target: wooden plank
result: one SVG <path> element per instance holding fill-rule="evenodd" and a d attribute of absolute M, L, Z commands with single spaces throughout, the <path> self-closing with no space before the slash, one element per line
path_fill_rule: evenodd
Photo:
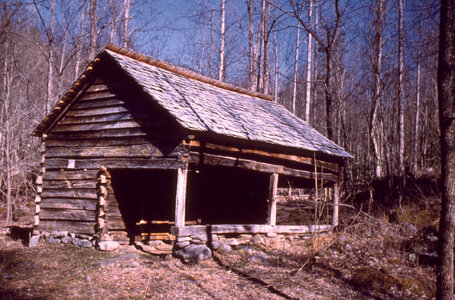
<path fill-rule="evenodd" d="M 106 107 L 113 106 L 118 106 L 125 105 L 125 100 L 117 98 L 108 98 L 106 99 L 99 99 L 88 101 L 80 101 L 74 104 L 71 108 L 71 110 L 78 110 L 90 108 Z"/>
<path fill-rule="evenodd" d="M 90 235 L 95 234 L 95 222 L 83 222 L 75 221 L 53 220 L 41 220 L 37 228 L 40 231 L 67 231 L 75 233 L 88 234 Z"/>
<path fill-rule="evenodd" d="M 80 180 L 95 179 L 96 181 L 96 175 L 98 171 L 99 170 L 79 170 L 75 171 L 71 170 L 61 171 L 53 171 L 47 170 L 44 174 L 44 180 Z"/>
<path fill-rule="evenodd" d="M 122 81 L 117 80 L 108 82 L 100 83 L 95 83 L 88 87 L 85 92 L 96 92 L 112 90 L 119 89 L 125 87 L 125 81 Z"/>
<path fill-rule="evenodd" d="M 40 220 L 63 220 L 86 221 L 96 221 L 96 210 L 83 210 L 63 209 L 47 208 L 43 208 L 40 212 Z"/>
<path fill-rule="evenodd" d="M 116 113 L 100 115 L 93 116 L 71 117 L 65 117 L 60 120 L 58 124 L 60 125 L 67 124 L 86 124 L 104 122 L 114 121 L 131 120 L 141 119 L 141 120 L 146 118 L 147 114 L 138 113 L 124 112 Z M 151 116 L 148 114 L 149 118 Z"/>
<path fill-rule="evenodd" d="M 197 152 L 190 152 L 189 161 L 190 163 L 199 164 L 206 164 L 223 166 L 230 167 L 235 167 L 268 173 L 277 173 L 283 175 L 293 176 L 298 177 L 309 179 L 315 179 L 315 173 L 310 171 L 294 169 L 278 165 L 271 164 L 259 162 L 251 160 L 231 157 L 211 154 L 201 154 Z M 329 173 L 318 173 L 317 175 L 319 180 L 322 177 L 323 180 L 333 182 L 337 181 L 337 176 L 333 174 Z"/>
<path fill-rule="evenodd" d="M 117 121 L 96 123 L 86 124 L 63 124 L 55 126 L 52 132 L 55 133 L 61 132 L 61 133 L 65 132 L 69 133 L 76 132 L 98 131 L 103 130 L 117 129 L 138 128 L 158 128 L 161 124 L 156 121 L 146 121 L 139 123 L 133 120 L 134 121 Z"/>
<path fill-rule="evenodd" d="M 63 189 L 68 188 L 68 189 L 75 188 L 86 188 L 95 189 L 97 184 L 97 182 L 96 178 L 91 179 L 93 180 L 44 180 L 43 183 L 43 188 L 46 189 L 53 189 L 55 188 L 59 189 Z"/>
<path fill-rule="evenodd" d="M 97 202 L 94 198 L 93 200 L 87 199 L 79 199 L 57 198 L 44 198 L 40 204 L 41 208 L 60 209 L 68 209 L 91 210 L 96 210 Z"/>
<path fill-rule="evenodd" d="M 115 158 L 97 158 L 95 159 L 89 158 L 83 159 L 74 159 L 74 168 L 70 169 L 98 169 L 102 166 L 109 168 L 121 168 L 154 169 L 176 169 L 183 166 L 184 162 L 180 162 L 175 159 L 167 158 L 148 159 L 144 158 L 127 159 Z M 53 170 L 68 169 L 68 159 L 58 158 L 49 158 L 46 163 L 46 169 Z"/>
<path fill-rule="evenodd" d="M 126 129 L 114 129 L 92 132 L 72 132 L 71 134 L 51 131 L 48 135 L 49 139 L 74 140 L 94 139 L 105 138 L 111 138 L 120 137 L 124 138 L 135 137 L 141 136 L 146 137 L 147 133 L 144 129 L 140 128 L 130 128 Z"/>
<path fill-rule="evenodd" d="M 104 98 L 102 99 L 111 98 L 115 98 L 121 96 L 122 93 L 119 92 L 114 90 L 109 90 L 107 91 L 91 93 L 84 93 L 79 99 L 79 100 L 84 101 L 88 100 L 99 99 Z"/>
<path fill-rule="evenodd" d="M 46 147 L 75 147 L 80 146 L 87 147 L 100 146 L 98 147 L 121 146 L 137 145 L 146 144 L 151 144 L 150 140 L 145 137 L 129 137 L 107 138 L 95 139 L 73 140 L 54 140 L 46 139 Z M 169 140 L 169 138 L 165 138 L 171 143 L 175 143 L 175 139 L 174 141 Z M 159 139 L 157 142 L 160 143 Z"/>
<path fill-rule="evenodd" d="M 269 206 L 268 225 L 276 225 L 276 206 L 277 198 L 278 178 L 278 173 L 274 173 L 270 175 L 269 190 L 268 200 Z"/>
<path fill-rule="evenodd" d="M 280 153 L 263 151 L 263 150 L 252 149 L 226 146 L 210 143 L 204 143 L 202 144 L 198 141 L 190 141 L 189 145 L 193 148 L 199 148 L 212 150 L 229 152 L 243 154 L 251 154 L 270 158 L 274 158 L 292 161 L 312 166 L 314 166 L 315 163 L 313 158 L 294 155 Z M 338 172 L 339 168 L 338 164 L 317 160 L 317 165 L 331 171 Z"/>
<path fill-rule="evenodd" d="M 65 117 L 74 117 L 89 116 L 100 115 L 116 113 L 130 112 L 132 108 L 128 107 L 128 108 L 124 106 L 115 106 L 111 107 L 95 108 L 90 109 L 80 110 L 70 110 L 66 113 Z"/>
<path fill-rule="evenodd" d="M 339 186 L 338 182 L 335 182 L 333 189 L 334 191 L 334 198 L 332 220 L 332 225 L 334 226 L 338 226 L 339 220 Z"/>
<path fill-rule="evenodd" d="M 177 168 L 177 184 L 176 188 L 175 221 L 175 226 L 179 227 L 181 226 L 185 226 L 185 212 L 186 192 L 187 184 L 188 168 Z"/>
<path fill-rule="evenodd" d="M 46 189 L 41 193 L 41 198 L 67 198 L 88 199 L 97 199 L 97 194 L 96 189 Z"/>
<path fill-rule="evenodd" d="M 108 216 L 107 227 L 108 225 L 108 230 L 125 230 L 126 228 L 125 224 L 122 218 L 117 216 Z"/>
<path fill-rule="evenodd" d="M 110 203 L 107 205 L 106 212 L 108 216 L 108 221 L 110 217 L 121 217 L 122 215 L 118 206 L 119 205 L 111 205 Z"/>
<path fill-rule="evenodd" d="M 274 226 L 261 224 L 221 224 L 219 225 L 194 225 L 181 227 L 175 226 L 171 227 L 171 233 L 176 236 L 186 236 L 200 234 L 205 234 L 209 232 L 215 234 L 221 234 L 236 233 L 240 234 L 267 233 L 294 234 L 312 234 L 320 232 L 326 232 L 334 228 L 330 225 L 278 225 Z"/>
<path fill-rule="evenodd" d="M 73 157 L 85 157 L 89 158 L 100 157 L 102 158 L 117 157 L 175 157 L 184 150 L 169 146 L 157 148 L 150 144 L 143 144 L 139 145 L 124 146 L 96 147 L 91 147 L 87 146 L 83 147 L 48 147 L 46 153 L 46 158 Z"/>

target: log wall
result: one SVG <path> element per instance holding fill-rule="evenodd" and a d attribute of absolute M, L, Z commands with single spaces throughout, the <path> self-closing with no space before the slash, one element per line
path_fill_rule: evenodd
<path fill-rule="evenodd" d="M 62 118 L 44 135 L 45 147 L 45 165 L 46 171 L 43 178 L 43 191 L 40 196 L 39 230 L 52 231 L 64 230 L 79 233 L 94 234 L 96 229 L 97 211 L 97 173 L 101 166 L 116 169 L 129 168 L 176 169 L 182 166 L 182 153 L 184 148 L 177 125 L 161 108 L 148 101 L 141 93 L 133 92 L 132 83 L 121 78 L 100 74 L 94 79 L 71 105 Z M 125 230 L 114 192 L 110 189 L 107 210 L 107 219 L 112 222 L 110 229 Z"/>

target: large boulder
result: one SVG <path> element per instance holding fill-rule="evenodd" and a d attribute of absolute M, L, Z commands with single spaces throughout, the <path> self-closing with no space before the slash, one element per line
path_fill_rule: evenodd
<path fill-rule="evenodd" d="M 174 253 L 177 258 L 181 259 L 184 263 L 189 264 L 196 264 L 202 261 L 203 260 L 208 259 L 212 257 L 212 253 L 211 251 L 207 246 L 203 245 L 197 245 L 191 244 L 184 248 L 179 250 L 176 250 Z"/>
<path fill-rule="evenodd" d="M 119 248 L 119 243 L 114 241 L 100 241 L 98 244 L 98 246 L 99 250 L 104 251 L 109 251 L 107 252 L 113 251 Z"/>

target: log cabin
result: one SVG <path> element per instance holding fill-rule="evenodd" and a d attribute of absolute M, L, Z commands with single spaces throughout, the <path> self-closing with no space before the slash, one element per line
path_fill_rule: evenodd
<path fill-rule="evenodd" d="M 96 57 L 43 121 L 36 128 L 32 135 L 42 138 L 40 174 L 37 179 L 36 211 L 34 224 L 37 231 L 65 231 L 96 236 L 100 238 L 130 242 L 139 236 L 162 238 L 207 234 L 304 233 L 327 230 L 338 224 L 339 184 L 340 170 L 349 154 L 268 96 L 230 85 L 201 75 L 189 70 L 113 45 L 108 45 Z M 276 225 L 277 188 L 292 183 L 293 187 L 314 187 L 317 182 L 322 182 L 333 190 L 331 223 L 323 225 Z"/>

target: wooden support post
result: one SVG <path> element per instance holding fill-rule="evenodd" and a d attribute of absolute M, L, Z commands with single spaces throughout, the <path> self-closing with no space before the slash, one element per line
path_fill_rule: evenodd
<path fill-rule="evenodd" d="M 277 196 L 276 198 L 277 193 L 278 183 L 278 173 L 274 173 L 270 175 L 269 189 L 269 193 L 268 200 L 269 206 L 268 225 L 276 225 L 276 204 Z"/>
<path fill-rule="evenodd" d="M 338 226 L 339 208 L 339 185 L 337 181 L 334 185 L 333 189 L 334 193 L 333 204 L 333 214 L 332 225 L 335 226 L 333 227 Z"/>
<path fill-rule="evenodd" d="M 187 167 L 183 168 L 177 168 L 177 182 L 176 191 L 175 214 L 175 227 L 181 227 L 185 226 L 185 211 L 186 193 L 187 181 L 188 171 Z"/>

